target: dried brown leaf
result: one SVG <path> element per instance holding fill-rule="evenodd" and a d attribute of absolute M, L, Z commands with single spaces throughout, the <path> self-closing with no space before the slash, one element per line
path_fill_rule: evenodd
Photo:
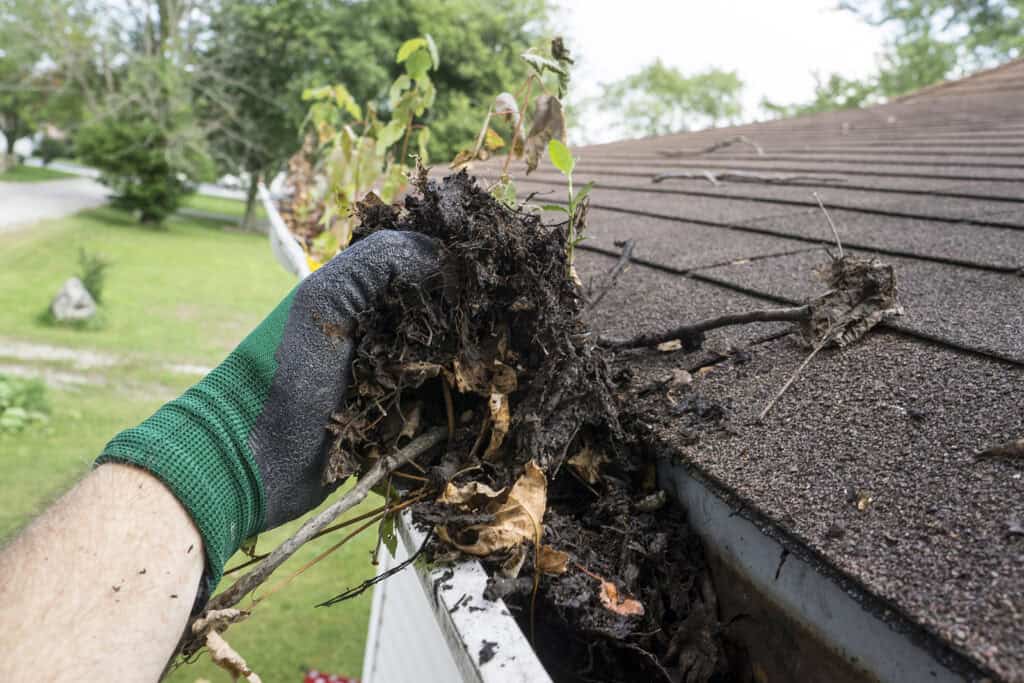
<path fill-rule="evenodd" d="M 567 570 L 569 560 L 569 556 L 566 552 L 558 550 L 548 545 L 541 545 L 538 552 L 538 568 L 542 573 L 556 575 L 564 574 Z"/>
<path fill-rule="evenodd" d="M 452 380 L 457 390 L 461 393 L 475 393 L 481 396 L 488 397 L 492 393 L 490 377 L 487 366 L 481 359 L 468 359 L 461 356 L 454 359 L 453 364 Z"/>
<path fill-rule="evenodd" d="M 845 347 L 857 341 L 880 322 L 894 316 L 903 315 L 903 309 L 898 300 L 893 267 L 873 258 L 847 256 L 834 259 L 819 270 L 819 275 L 828 283 L 830 290 L 825 294 L 809 302 L 812 317 L 801 325 L 802 337 L 809 347 L 816 347 L 825 342 L 831 342 L 840 347 Z"/>
<path fill-rule="evenodd" d="M 603 579 L 600 582 L 599 597 L 602 605 L 611 611 L 623 616 L 642 616 L 645 612 L 643 605 L 635 599 L 620 593 L 617 587 L 613 582 Z"/>
<path fill-rule="evenodd" d="M 517 578 L 525 562 L 527 553 L 525 545 L 520 545 L 513 549 L 508 558 L 499 566 L 499 573 L 506 578 Z"/>
<path fill-rule="evenodd" d="M 682 344 L 679 338 L 661 343 L 656 346 L 657 350 L 664 353 L 672 352 L 682 349 Z"/>
<path fill-rule="evenodd" d="M 436 502 L 452 505 L 463 505 L 475 509 L 482 508 L 492 501 L 498 498 L 504 493 L 505 489 L 496 491 L 486 484 L 478 481 L 473 481 L 458 487 L 450 481 Z"/>
<path fill-rule="evenodd" d="M 516 482 L 503 502 L 496 498 L 484 509 L 495 516 L 493 523 L 473 525 L 459 533 L 454 539 L 445 527 L 438 528 L 438 535 L 441 540 L 471 555 L 486 556 L 497 551 L 513 548 L 527 541 L 532 541 L 539 534 L 547 503 L 547 478 L 532 459 L 526 466 L 524 473 Z"/>
<path fill-rule="evenodd" d="M 510 412 L 508 396 L 500 393 L 492 393 L 488 401 L 491 421 L 491 434 L 490 441 L 483 455 L 483 459 L 489 461 L 495 458 L 498 454 L 509 430 L 510 422 Z"/>
<path fill-rule="evenodd" d="M 505 116 L 511 122 L 514 116 L 518 116 L 519 108 L 514 95 L 508 92 L 503 92 L 496 96 L 493 105 L 493 114 Z"/>
<path fill-rule="evenodd" d="M 579 452 L 569 458 L 567 462 L 580 476 L 583 480 L 592 485 L 597 483 L 600 477 L 600 469 L 601 465 L 607 462 L 608 458 L 603 452 L 595 450 L 588 446 L 584 446 Z"/>
<path fill-rule="evenodd" d="M 492 368 L 491 385 L 491 393 L 510 394 L 516 390 L 518 385 L 517 373 L 515 369 L 499 361 L 495 360 Z"/>
<path fill-rule="evenodd" d="M 565 119 L 561 103 L 558 98 L 550 95 L 541 95 L 536 102 L 533 121 L 526 138 L 525 149 L 527 164 L 527 174 L 535 170 L 552 137 L 564 143 L 567 137 Z"/>

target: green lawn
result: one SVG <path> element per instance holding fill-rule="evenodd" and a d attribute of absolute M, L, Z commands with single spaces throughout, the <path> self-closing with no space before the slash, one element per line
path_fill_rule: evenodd
<path fill-rule="evenodd" d="M 189 208 L 211 213 L 234 217 L 240 220 L 244 217 L 245 202 L 240 200 L 195 194 L 191 194 L 185 197 L 181 204 L 182 208 Z M 266 213 L 261 203 L 257 200 L 256 213 L 256 219 L 266 219 Z"/>
<path fill-rule="evenodd" d="M 66 361 L 17 361 L 6 355 L 0 340 L 0 365 L 13 363 L 34 369 L 87 374 L 100 384 L 47 392 L 52 414 L 48 424 L 16 435 L 0 435 L 0 544 L 83 473 L 106 442 L 116 431 L 135 424 L 199 377 L 168 370 L 167 362 L 212 366 L 231 350 L 294 285 L 294 280 L 275 263 L 264 236 L 227 231 L 178 217 L 170 219 L 164 229 L 141 228 L 122 212 L 104 208 L 0 236 L 0 338 L 99 351 L 119 358 L 115 366 L 78 370 Z M 266 681 L 299 681 L 302 666 L 351 675 L 360 674 L 370 595 L 325 610 L 312 606 L 373 574 L 367 559 L 372 538 L 365 534 L 261 605 L 250 621 L 231 628 L 227 637 Z M 76 271 L 80 246 L 111 260 L 104 296 L 104 326 L 93 331 L 48 326 L 38 316 L 65 278 Z M 168 680 L 189 683 L 205 677 L 214 683 L 230 679 L 204 659 L 175 671 Z M 330 536 L 307 548 L 281 570 L 282 576 L 337 540 Z M 260 538 L 259 550 L 268 550 L 300 521 Z"/>
<path fill-rule="evenodd" d="M 71 178 L 77 177 L 75 175 L 43 167 L 36 167 L 24 165 L 18 165 L 0 174 L 0 182 L 35 182 Z"/>

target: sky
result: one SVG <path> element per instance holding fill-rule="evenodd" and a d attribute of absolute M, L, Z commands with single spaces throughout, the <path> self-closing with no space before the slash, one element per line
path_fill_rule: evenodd
<path fill-rule="evenodd" d="M 599 83 L 613 81 L 633 73 L 658 58 L 688 75 L 712 67 L 737 71 L 744 84 L 744 121 L 760 117 L 759 103 L 763 96 L 784 104 L 812 99 L 815 70 L 825 76 L 834 71 L 848 77 L 862 78 L 873 72 L 884 35 L 881 29 L 871 27 L 850 13 L 836 11 L 837 0 L 584 0 L 557 0 L 556 26 L 562 30 L 572 51 L 579 57 L 573 76 L 574 102 L 600 93 Z M 588 111 L 579 123 L 581 142 L 603 142 L 615 138 L 603 114 Z"/>

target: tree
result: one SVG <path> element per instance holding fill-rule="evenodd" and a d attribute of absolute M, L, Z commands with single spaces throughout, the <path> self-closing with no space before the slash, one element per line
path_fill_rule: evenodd
<path fill-rule="evenodd" d="M 498 92 L 523 77 L 526 67 L 518 57 L 543 34 L 548 9 L 545 0 L 450 0 L 441 4 L 424 0 L 380 0 L 338 3 L 328 0 L 281 0 L 272 4 L 261 0 L 223 0 L 210 14 L 209 35 L 198 66 L 197 93 L 203 120 L 219 122 L 211 136 L 212 149 L 223 169 L 232 172 L 245 171 L 252 178 L 246 215 L 251 215 L 257 176 L 270 177 L 300 145 L 298 134 L 307 108 L 300 95 L 306 88 L 342 83 L 357 101 L 373 103 L 382 115 L 388 114 L 388 86 L 403 68 L 395 63 L 395 50 L 404 40 L 427 33 L 432 35 L 441 56 L 439 69 L 431 75 L 438 92 L 435 106 L 425 115 L 433 133 L 429 150 L 435 158 L 446 159 L 475 135 L 481 113 Z"/>
<path fill-rule="evenodd" d="M 616 122 L 622 133 L 628 136 L 652 136 L 684 131 L 694 126 L 714 126 L 737 119 L 743 110 L 740 100 L 743 84 L 735 72 L 712 69 L 687 77 L 678 69 L 664 65 L 659 59 L 637 72 L 618 81 L 602 85 L 603 91 L 597 102 L 598 109 L 615 114 Z"/>
<path fill-rule="evenodd" d="M 1024 0 L 847 0 L 840 3 L 840 9 L 856 14 L 871 25 L 891 27 L 893 32 L 880 55 L 877 73 L 862 81 L 847 79 L 834 73 L 824 84 L 819 80 L 815 92 L 815 99 L 807 103 L 784 105 L 763 101 L 762 106 L 772 115 L 788 115 L 854 107 L 898 96 L 950 78 L 961 77 L 977 70 L 994 66 L 1024 54 Z"/>
<path fill-rule="evenodd" d="M 806 103 L 785 105 L 777 104 L 766 98 L 761 100 L 761 107 L 774 116 L 789 117 L 841 109 L 858 108 L 868 103 L 875 94 L 874 84 L 854 79 L 848 79 L 833 72 L 828 78 L 823 80 L 819 74 L 814 74 L 815 82 L 814 99 Z"/>

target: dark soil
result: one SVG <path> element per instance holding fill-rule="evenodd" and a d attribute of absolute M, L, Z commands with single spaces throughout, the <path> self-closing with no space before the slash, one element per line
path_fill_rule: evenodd
<path fill-rule="evenodd" d="M 441 273 L 429 284 L 395 282 L 384 306 L 360 320 L 352 391 L 330 425 L 337 438 L 324 478 L 331 483 L 360 472 L 370 460 L 401 445 L 428 427 L 450 424 L 453 431 L 447 444 L 391 479 L 399 488 L 432 491 L 414 508 L 419 523 L 446 527 L 451 537 L 472 544 L 475 525 L 494 523 L 494 515 L 434 502 L 446 485 L 479 482 L 499 491 L 513 485 L 533 460 L 549 480 L 540 543 L 569 555 L 562 572 L 535 576 L 534 543 L 523 543 L 526 552 L 503 549 L 481 559 L 494 572 L 489 595 L 506 599 L 551 675 L 558 681 L 683 681 L 732 680 L 718 625 L 716 603 L 698 539 L 690 532 L 680 511 L 655 490 L 654 469 L 627 417 L 620 419 L 620 390 L 612 379 L 606 353 L 597 347 L 581 316 L 586 298 L 568 274 L 565 225 L 544 226 L 535 212 L 506 208 L 462 172 L 437 183 L 422 173 L 402 208 L 364 202 L 357 238 L 382 229 L 410 230 L 432 236 L 441 244 Z M 608 585 L 621 597 L 642 604 L 642 614 L 611 608 L 600 597 Z M 599 468 L 589 478 L 567 460 L 584 451 L 600 453 Z M 435 540 L 435 558 L 459 554 Z M 507 435 L 503 434 L 501 401 L 507 406 Z"/>

